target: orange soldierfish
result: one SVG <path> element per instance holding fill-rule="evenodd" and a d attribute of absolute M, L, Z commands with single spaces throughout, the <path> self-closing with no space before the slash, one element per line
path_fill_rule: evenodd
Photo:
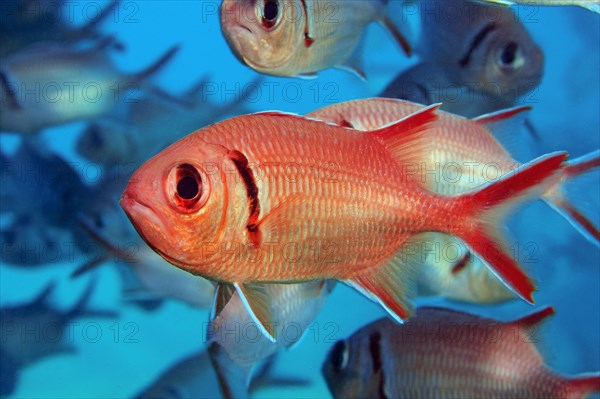
<path fill-rule="evenodd" d="M 533 344 L 540 322 L 554 313 L 553 308 L 546 308 L 517 320 L 509 322 L 503 322 L 451 310 L 430 307 L 418 308 L 417 316 L 404 325 L 397 325 L 388 319 L 380 319 L 360 329 L 347 339 L 337 342 L 330 351 L 321 369 L 332 395 L 336 398 L 449 398 L 555 398 L 582 398 L 592 392 L 600 390 L 600 374 L 594 373 L 572 377 L 559 375 L 546 367 L 540 354 Z"/>
<path fill-rule="evenodd" d="M 566 153 L 554 153 L 526 164 L 494 183 L 458 196 L 443 196 L 427 190 L 406 175 L 402 163 L 415 161 L 427 144 L 427 131 L 437 119 L 436 106 L 431 106 L 382 129 L 361 132 L 297 116 L 273 112 L 236 117 L 201 129 L 172 145 L 142 165 L 132 177 L 121 199 L 121 205 L 140 234 L 154 250 L 174 265 L 209 279 L 234 284 L 252 317 L 269 337 L 274 339 L 268 296 L 260 283 L 279 282 L 288 283 L 327 279 L 341 280 L 376 300 L 398 321 L 412 314 L 410 297 L 421 233 L 436 231 L 459 236 L 520 296 L 531 302 L 534 284 L 504 248 L 497 226 L 504 213 L 529 197 L 537 197 L 559 178 L 565 166 Z"/>

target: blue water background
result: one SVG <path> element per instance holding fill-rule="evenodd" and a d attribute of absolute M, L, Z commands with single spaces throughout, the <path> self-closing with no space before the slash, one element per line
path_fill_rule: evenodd
<path fill-rule="evenodd" d="M 171 301 L 156 312 L 144 312 L 135 307 L 123 305 L 120 299 L 120 280 L 113 268 L 103 267 L 98 272 L 98 286 L 92 301 L 94 307 L 120 310 L 119 320 L 80 320 L 81 326 L 96 322 L 102 335 L 96 340 L 92 330 L 75 329 L 73 340 L 79 352 L 47 358 L 23 370 L 15 398 L 121 398 L 131 396 L 178 360 L 202 347 L 202 331 L 209 312 Z M 534 203 L 516 215 L 509 223 L 513 239 L 519 245 L 534 243 L 539 249 L 526 266 L 538 283 L 537 306 L 553 305 L 557 312 L 544 326 L 539 342 L 547 364 L 560 373 L 571 374 L 600 370 L 600 251 L 582 237 L 556 213 L 542 203 Z M 567 150 L 575 157 L 600 147 L 600 16 L 576 7 L 536 8 L 526 25 L 546 56 L 544 83 L 527 100 L 534 108 L 530 117 L 543 139 L 539 146 L 525 139 L 526 150 L 532 157 L 556 150 Z M 207 100 L 217 102 L 230 100 L 236 91 L 258 75 L 234 58 L 222 36 L 213 2 L 193 1 L 126 1 L 116 22 L 106 24 L 104 31 L 116 33 L 127 49 L 123 52 L 114 52 L 114 60 L 121 69 L 134 71 L 146 66 L 174 44 L 181 43 L 181 52 L 154 81 L 173 93 L 180 93 L 207 73 L 219 88 L 216 94 L 208 96 Z M 416 61 L 406 59 L 380 26 L 370 26 L 363 59 L 369 82 L 364 82 L 343 71 L 325 70 L 315 81 L 266 77 L 265 82 L 274 86 L 272 98 L 263 84 L 257 101 L 249 105 L 253 111 L 281 110 L 303 114 L 330 103 L 376 95 L 397 73 Z M 334 341 L 346 337 L 363 325 L 385 314 L 379 307 L 349 288 L 339 284 L 316 322 L 300 344 L 279 356 L 277 369 L 280 374 L 308 378 L 312 383 L 305 387 L 264 389 L 256 394 L 262 397 L 330 397 L 319 370 L 326 353 Z M 22 302 L 34 297 L 50 278 L 60 278 L 59 290 L 53 298 L 57 306 L 68 308 L 80 296 L 88 281 L 70 282 L 66 276 L 75 266 L 70 263 L 29 270 L 2 267 L 0 283 L 2 304 Z M 519 300 L 504 305 L 489 307 L 454 304 L 448 305 L 503 319 L 512 319 L 537 309 Z M 54 149 L 74 159 L 73 142 L 84 123 L 76 123 L 65 127 L 54 128 L 45 133 Z M 595 180 L 583 190 L 598 196 L 598 176 L 596 172 Z M 435 299 L 419 303 L 450 303 Z M 600 204 L 592 202 L 589 207 L 597 209 Z"/>

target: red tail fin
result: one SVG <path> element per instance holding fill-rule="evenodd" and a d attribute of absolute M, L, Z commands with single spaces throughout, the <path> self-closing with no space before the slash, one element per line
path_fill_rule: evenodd
<path fill-rule="evenodd" d="M 567 219 L 571 224 L 587 238 L 595 244 L 600 245 L 600 229 L 582 213 L 568 198 L 568 192 L 566 184 L 574 178 L 599 167 L 600 165 L 600 149 L 589 154 L 569 162 L 562 175 L 561 182 L 546 193 L 545 200 Z"/>
<path fill-rule="evenodd" d="M 568 380 L 567 382 L 569 397 L 584 397 L 588 394 L 594 392 L 600 392 L 600 373 L 593 373 L 588 375 L 581 375 L 574 378 Z"/>
<path fill-rule="evenodd" d="M 534 284 L 507 250 L 504 240 L 499 231 L 500 220 L 510 211 L 528 199 L 535 199 L 542 195 L 550 185 L 555 184 L 565 166 L 566 153 L 553 153 L 530 162 L 510 172 L 498 180 L 477 191 L 459 196 L 465 214 L 470 215 L 472 223 L 464 230 L 454 232 L 457 236 L 461 237 L 504 282 L 520 296 L 533 304 L 532 295 L 535 289 Z"/>

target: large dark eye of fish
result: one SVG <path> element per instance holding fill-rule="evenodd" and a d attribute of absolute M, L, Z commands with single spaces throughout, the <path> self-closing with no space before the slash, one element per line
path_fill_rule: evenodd
<path fill-rule="evenodd" d="M 175 179 L 174 202 L 179 206 L 185 208 L 191 208 L 195 206 L 202 196 L 203 184 L 201 176 L 195 167 L 189 164 L 181 164 L 175 169 L 174 178 Z"/>
<path fill-rule="evenodd" d="M 262 11 L 261 19 L 262 23 L 265 28 L 269 29 L 273 28 L 276 24 L 279 18 L 280 14 L 280 5 L 278 0 L 265 0 L 263 4 Z"/>
<path fill-rule="evenodd" d="M 512 71 L 518 69 L 523 66 L 525 62 L 523 54 L 520 46 L 515 42 L 509 42 L 499 52 L 497 61 L 500 67 L 504 70 Z"/>
<path fill-rule="evenodd" d="M 346 342 L 342 340 L 337 342 L 334 346 L 331 351 L 330 358 L 331 365 L 335 373 L 339 373 L 345 369 L 347 365 L 348 361 L 348 348 Z"/>

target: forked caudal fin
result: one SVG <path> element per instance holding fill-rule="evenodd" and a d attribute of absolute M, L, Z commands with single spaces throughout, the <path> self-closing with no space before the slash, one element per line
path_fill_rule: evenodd
<path fill-rule="evenodd" d="M 600 149 L 586 155 L 568 162 L 561 177 L 561 181 L 544 195 L 544 200 L 564 217 L 585 237 L 595 245 L 600 246 L 600 232 L 599 227 L 592 222 L 580 209 L 587 204 L 583 204 L 578 207 L 575 204 L 581 199 L 569 195 L 569 183 L 581 175 L 582 179 L 571 182 L 579 186 L 584 186 L 587 182 L 583 177 L 586 173 L 597 169 L 600 165 Z"/>
<path fill-rule="evenodd" d="M 500 222 L 509 212 L 528 199 L 535 199 L 542 195 L 546 190 L 560 178 L 560 173 L 565 169 L 566 152 L 550 154 L 532 161 L 505 175 L 498 180 L 476 191 L 459 196 L 457 200 L 461 203 L 463 214 L 470 215 L 470 224 L 452 233 L 464 240 L 471 248 L 505 284 L 528 302 L 533 303 L 533 293 L 536 287 L 514 258 L 510 256 L 503 238 L 499 230 Z"/>
<path fill-rule="evenodd" d="M 507 250 L 498 228 L 503 217 L 511 210 L 528 199 L 538 198 L 558 179 L 565 166 L 566 153 L 555 153 L 535 160 L 505 175 L 499 179 L 478 190 L 446 199 L 450 201 L 455 201 L 456 211 L 463 216 L 463 223 L 453 227 L 443 227 L 449 230 L 445 232 L 462 238 L 471 248 L 506 285 L 527 301 L 533 302 L 534 284 Z M 415 235 L 408 240 L 391 260 L 378 268 L 353 276 L 347 283 L 380 304 L 399 322 L 412 315 L 413 309 L 412 298 L 416 284 L 415 277 L 422 260 L 419 250 L 432 240 L 430 233 L 424 232 Z"/>

